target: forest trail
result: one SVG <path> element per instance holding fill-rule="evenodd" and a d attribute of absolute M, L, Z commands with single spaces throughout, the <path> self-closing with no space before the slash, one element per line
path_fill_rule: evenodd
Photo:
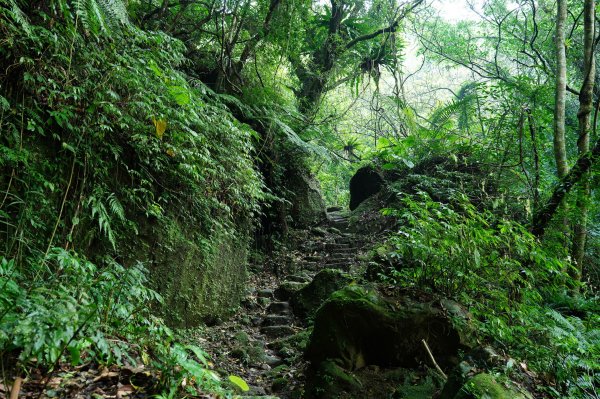
<path fill-rule="evenodd" d="M 328 211 L 327 218 L 319 227 L 301 231 L 294 250 L 275 255 L 268 266 L 256 265 L 257 270 L 263 270 L 251 278 L 246 297 L 239 312 L 229 321 L 203 330 L 200 344 L 212 355 L 217 370 L 224 374 L 238 375 L 248 383 L 250 390 L 244 394 L 268 398 L 275 397 L 284 399 L 295 397 L 292 393 L 301 391 L 304 383 L 304 374 L 307 365 L 302 352 L 308 339 L 307 322 L 307 312 L 313 298 L 307 298 L 307 304 L 298 299 L 297 292 L 314 283 L 315 276 L 322 270 L 335 270 L 347 273 L 358 268 L 369 242 L 365 237 L 351 232 L 348 217 L 338 208 Z M 324 284 L 331 290 L 335 290 L 335 282 L 327 280 Z"/>

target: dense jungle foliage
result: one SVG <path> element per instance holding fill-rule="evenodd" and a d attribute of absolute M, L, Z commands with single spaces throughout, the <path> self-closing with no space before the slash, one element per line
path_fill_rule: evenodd
<path fill-rule="evenodd" d="M 599 22 L 595 1 L 543 0 L 448 2 L 433 0 L 255 0 L 0 0 L 0 356 L 3 392 L 9 392 L 15 378 L 42 373 L 48 380 L 61 364 L 144 365 L 158 374 L 156 397 L 197 397 L 206 392 L 228 398 L 248 387 L 242 378 L 217 374 L 200 341 L 191 343 L 185 329 L 217 324 L 238 311 L 250 273 L 246 265 L 284 251 L 291 232 L 310 228 L 323 220 L 326 206 L 348 207 L 350 177 L 365 164 L 375 168 L 385 181 L 385 204 L 374 209 L 394 222 L 370 253 L 376 272 L 369 277 L 380 284 L 437 293 L 466 305 L 472 313 L 477 341 L 491 343 L 516 359 L 498 372 L 509 377 L 514 368 L 536 375 L 539 391 L 551 398 L 600 398 L 600 217 L 598 112 L 600 108 L 600 77 L 596 70 Z"/>

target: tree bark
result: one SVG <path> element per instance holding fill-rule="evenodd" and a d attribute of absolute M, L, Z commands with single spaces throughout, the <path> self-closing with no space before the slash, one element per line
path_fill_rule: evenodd
<path fill-rule="evenodd" d="M 556 55 L 557 65 L 555 95 L 554 122 L 554 153 L 559 180 L 565 177 L 569 171 L 566 152 L 565 135 L 565 127 L 566 81 L 567 77 L 566 66 L 565 25 L 567 14 L 567 0 L 557 0 L 558 8 L 556 20 Z"/>
<path fill-rule="evenodd" d="M 575 185 L 587 174 L 591 167 L 597 163 L 600 158 L 600 138 L 595 144 L 593 150 L 581 155 L 577 162 L 569 172 L 554 188 L 551 196 L 541 208 L 535 213 L 531 230 L 534 235 L 538 237 L 542 236 L 563 200 Z"/>
<path fill-rule="evenodd" d="M 594 51 L 595 27 L 595 0 L 585 0 L 584 7 L 584 57 L 583 72 L 584 80 L 580 91 L 579 100 L 580 105 L 578 113 L 579 131 L 578 144 L 578 153 L 581 155 L 588 152 L 590 145 L 590 116 L 593 110 L 593 95 L 596 70 Z M 572 276 L 576 279 L 580 279 L 582 270 L 585 251 L 585 246 L 587 235 L 588 204 L 590 195 L 590 189 L 589 174 L 585 173 L 581 179 L 581 192 L 577 199 L 577 205 L 578 215 L 574 228 L 573 243 L 571 255 L 576 267 L 577 272 Z"/>

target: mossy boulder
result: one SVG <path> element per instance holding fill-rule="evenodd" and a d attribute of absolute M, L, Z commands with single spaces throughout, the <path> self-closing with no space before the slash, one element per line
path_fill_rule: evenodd
<path fill-rule="evenodd" d="M 164 299 L 163 305 L 156 308 L 156 312 L 164 318 L 170 326 L 182 328 L 195 327 L 202 323 L 213 323 L 230 315 L 241 301 L 245 290 L 249 234 L 241 224 L 235 235 L 222 229 L 216 228 L 210 238 L 204 238 L 193 231 L 193 227 L 179 222 L 175 217 L 168 215 L 161 221 L 146 221 L 140 224 L 140 234 L 129 242 L 129 262 L 141 261 L 148 267 L 150 284 Z"/>
<path fill-rule="evenodd" d="M 438 399 L 477 399 L 481 398 L 498 399 L 510 398 L 521 399 L 531 399 L 531 395 L 525 390 L 518 387 L 515 382 L 503 378 L 502 383 L 490 374 L 483 371 L 493 369 L 498 370 L 503 368 L 512 359 L 500 355 L 492 348 L 488 346 L 482 346 L 465 353 L 461 362 L 455 367 L 451 371 Z M 520 372 L 518 368 L 510 374 L 515 380 L 524 381 L 526 386 L 534 383 L 527 374 Z"/>
<path fill-rule="evenodd" d="M 499 383 L 492 375 L 485 373 L 481 373 L 469 378 L 452 399 L 530 399 L 532 395 L 520 391 L 511 383 L 503 384 Z"/>
<path fill-rule="evenodd" d="M 342 288 L 351 282 L 352 278 L 347 274 L 335 269 L 324 269 L 318 273 L 308 285 L 294 293 L 291 298 L 291 304 L 295 314 L 301 317 L 308 317 L 312 316 L 318 307 L 334 292 Z"/>
<path fill-rule="evenodd" d="M 457 314 L 456 309 L 451 309 L 441 304 L 439 298 L 431 297 L 423 299 L 415 299 L 407 294 L 382 295 L 375 286 L 350 285 L 332 294 L 316 313 L 313 331 L 305 354 L 314 366 L 327 359 L 334 359 L 347 370 L 354 370 L 369 365 L 377 365 L 385 367 L 416 367 L 420 364 L 430 362 L 421 340 L 426 341 L 441 367 L 450 367 L 456 363 L 458 352 L 468 347 L 468 332 L 463 332 L 459 324 L 468 325 L 467 313 Z M 462 318 L 464 323 L 458 323 L 456 318 Z"/>
<path fill-rule="evenodd" d="M 350 209 L 353 210 L 357 208 L 363 201 L 379 192 L 382 188 L 384 184 L 384 180 L 381 174 L 376 169 L 371 166 L 366 166 L 359 169 L 350 180 Z"/>
<path fill-rule="evenodd" d="M 331 360 L 327 360 L 322 362 L 316 367 L 312 371 L 309 377 L 310 384 L 307 384 L 307 398 L 321 398 L 325 399 L 342 397 L 342 394 L 360 391 L 361 387 L 361 382 L 352 374 Z"/>
<path fill-rule="evenodd" d="M 306 286 L 309 283 L 305 283 L 296 281 L 284 281 L 274 292 L 275 297 L 280 300 L 285 301 L 289 300 L 292 296 Z"/>
<path fill-rule="evenodd" d="M 292 205 L 290 211 L 295 227 L 307 227 L 315 225 L 327 218 L 325 203 L 322 196 L 318 180 L 307 171 L 294 168 L 287 171 L 287 187 L 291 193 L 290 200 Z"/>

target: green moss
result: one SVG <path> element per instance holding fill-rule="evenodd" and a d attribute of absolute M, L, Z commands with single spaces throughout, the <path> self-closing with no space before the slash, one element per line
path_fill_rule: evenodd
<path fill-rule="evenodd" d="M 528 397 L 514 389 L 505 387 L 505 386 L 499 384 L 494 377 L 486 373 L 481 373 L 469 379 L 454 397 L 454 399 L 525 399 Z"/>
<path fill-rule="evenodd" d="M 284 391 L 287 387 L 289 384 L 289 379 L 284 377 L 280 377 L 282 378 L 277 378 L 273 381 L 272 386 L 272 388 L 273 392 L 277 392 Z"/>
<path fill-rule="evenodd" d="M 388 298 L 382 297 L 374 287 L 351 285 L 332 294 L 316 313 L 314 327 L 306 353 L 307 358 L 315 364 L 327 359 L 337 359 L 346 369 L 353 370 L 358 369 L 366 365 L 377 365 L 385 367 L 416 367 L 419 359 L 424 359 L 422 340 L 426 338 L 440 363 L 450 362 L 462 346 L 460 335 L 445 311 L 439 305 L 439 301 L 419 302 L 408 297 Z"/>
<path fill-rule="evenodd" d="M 246 279 L 247 242 L 249 237 L 241 226 L 239 236 L 232 236 L 224 228 L 216 229 L 209 241 L 194 233 L 190 226 L 185 226 L 173 216 L 165 216 L 160 223 L 142 225 L 139 236 L 131 244 L 130 252 L 132 261 L 140 260 L 149 266 L 151 286 L 160 293 L 164 300 L 164 305 L 156 310 L 172 326 L 185 328 L 194 327 L 204 322 L 210 323 L 226 317 L 234 311 L 242 296 Z"/>
<path fill-rule="evenodd" d="M 338 270 L 330 269 L 324 269 L 317 274 L 309 284 L 295 293 L 292 297 L 291 303 L 295 313 L 306 318 L 312 316 L 318 307 L 334 292 L 340 289 L 352 281 L 352 279 L 349 275 Z"/>
<path fill-rule="evenodd" d="M 308 393 L 308 398 L 338 398 L 342 393 L 359 390 L 361 385 L 360 381 L 346 371 L 334 362 L 329 359 L 320 363 L 314 375 L 310 379 L 310 389 Z"/>

